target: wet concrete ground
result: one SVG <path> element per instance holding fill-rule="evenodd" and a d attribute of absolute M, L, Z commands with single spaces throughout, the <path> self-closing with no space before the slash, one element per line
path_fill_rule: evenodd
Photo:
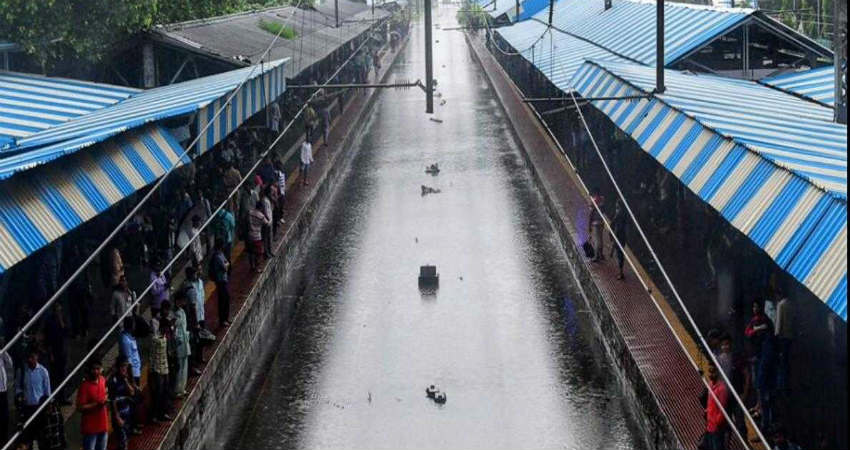
<path fill-rule="evenodd" d="M 435 30 L 435 72 L 442 97 L 436 99 L 435 123 L 424 112 L 424 98 L 420 90 L 382 92 L 357 144 L 361 149 L 302 267 L 309 282 L 288 341 L 268 343 L 280 347 L 227 449 L 357 448 L 361 449 L 502 448 L 639 449 L 640 436 L 629 427 L 612 370 L 593 338 L 593 329 L 535 188 L 502 112 L 459 32 Z M 421 27 L 414 32 L 390 79 L 417 79 L 425 72 Z M 436 264 L 441 284 L 435 295 L 424 295 L 416 288 L 419 265 Z M 440 406 L 425 398 L 424 388 L 433 382 L 448 394 L 447 404 Z M 453 10 L 436 10 L 434 22 L 446 27 L 454 25 Z M 426 165 L 438 161 L 442 172 L 434 177 L 423 173 Z M 441 189 L 441 194 L 420 195 L 420 185 Z"/>

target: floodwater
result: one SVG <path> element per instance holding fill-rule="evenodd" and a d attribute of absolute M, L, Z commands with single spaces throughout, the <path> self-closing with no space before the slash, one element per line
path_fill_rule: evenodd
<path fill-rule="evenodd" d="M 434 116 L 444 122 L 429 121 L 421 90 L 382 91 L 358 141 L 359 153 L 326 214 L 302 268 L 309 281 L 288 340 L 268 344 L 279 348 L 226 448 L 245 449 L 309 449 L 330 448 L 377 449 L 640 449 L 641 436 L 630 426 L 613 371 L 593 336 L 592 324 L 505 117 L 459 31 L 434 30 L 435 74 L 439 81 Z M 422 27 L 415 30 L 389 79 L 414 80 L 424 76 Z M 421 294 L 416 284 L 420 265 L 435 264 L 440 275 L 439 288 L 434 295 Z M 434 383 L 448 395 L 445 406 L 426 399 L 425 388 Z M 435 24 L 454 26 L 453 10 L 435 10 Z M 438 161 L 441 172 L 436 177 L 424 173 L 425 165 Z M 440 193 L 421 196 L 421 184 L 440 189 Z"/>

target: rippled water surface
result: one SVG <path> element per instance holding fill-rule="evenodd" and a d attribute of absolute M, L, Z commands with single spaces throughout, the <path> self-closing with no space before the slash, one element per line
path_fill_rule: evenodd
<path fill-rule="evenodd" d="M 568 268 L 502 112 L 459 32 L 435 30 L 435 72 L 442 97 L 436 99 L 438 123 L 428 120 L 421 91 L 382 91 L 358 143 L 361 148 L 303 266 L 310 281 L 288 341 L 268 344 L 281 347 L 228 448 L 257 449 L 355 448 L 360 449 L 519 449 L 523 448 L 638 449 L 638 435 L 629 427 L 610 367 L 593 341 L 590 319 L 572 282 Z M 390 79 L 421 79 L 424 60 L 420 27 L 416 30 Z M 416 284 L 421 264 L 436 264 L 441 281 L 436 295 L 421 295 Z M 440 407 L 425 397 L 425 386 L 435 383 L 447 393 L 448 402 Z M 436 12 L 435 23 L 452 26 L 454 11 Z M 424 173 L 425 165 L 438 161 L 442 172 L 435 178 Z M 440 189 L 442 193 L 420 196 L 422 184 Z"/>

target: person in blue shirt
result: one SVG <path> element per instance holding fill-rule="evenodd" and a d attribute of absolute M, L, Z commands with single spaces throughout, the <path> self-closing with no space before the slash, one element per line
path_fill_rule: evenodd
<path fill-rule="evenodd" d="M 123 324 L 123 329 L 119 337 L 120 349 L 120 353 L 130 362 L 131 374 L 136 386 L 140 385 L 141 368 L 142 364 L 137 342 L 132 333 L 135 321 L 132 317 L 125 317 Z"/>
<path fill-rule="evenodd" d="M 28 354 L 26 365 L 21 370 L 21 375 L 17 381 L 16 392 L 17 402 L 20 406 L 21 416 L 21 422 L 25 421 L 32 416 L 41 404 L 48 399 L 51 393 L 50 377 L 47 369 L 38 362 L 39 354 L 34 350 Z M 49 448 L 42 445 L 44 421 L 39 418 L 31 423 L 24 433 L 23 442 L 30 446 L 34 439 L 39 439 L 39 448 Z"/>

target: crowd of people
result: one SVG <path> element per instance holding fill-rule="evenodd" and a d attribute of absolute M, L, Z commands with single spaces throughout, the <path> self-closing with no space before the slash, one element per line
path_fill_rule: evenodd
<path fill-rule="evenodd" d="M 99 337 L 90 322 L 91 308 L 104 304 L 112 323 L 116 323 L 119 358 L 106 382 L 100 361 L 102 351 L 87 367 L 74 403 L 69 387 L 58 393 L 28 425 L 16 443 L 17 448 L 31 448 L 36 441 L 40 450 L 67 448 L 61 407 L 75 404 L 82 417 L 81 430 L 85 449 L 104 449 L 110 423 L 119 449 L 126 448 L 131 435 L 140 433 L 146 418 L 154 423 L 171 420 L 175 401 L 185 396 L 188 378 L 201 372 L 204 346 L 216 339 L 206 318 L 205 280 L 215 282 L 219 328 L 230 325 L 230 270 L 233 245 L 239 239 L 244 240 L 253 265 L 271 251 L 271 239 L 282 219 L 286 188 L 283 162 L 267 156 L 245 185 L 226 201 L 267 141 L 262 128 L 241 130 L 220 145 L 220 149 L 176 171 L 159 193 L 127 224 L 113 246 L 101 254 L 100 275 L 85 269 L 70 287 L 64 301 L 55 301 L 47 314 L 25 332 L 10 352 L 0 354 L 0 440 L 11 437 L 10 421 L 20 426 L 30 420 L 68 373 L 69 351 L 78 339 L 92 338 L 75 350 L 89 350 Z M 66 255 L 59 244 L 46 250 L 36 281 L 44 303 L 57 291 L 60 268 L 73 272 L 83 261 L 86 249 L 74 242 Z M 18 312 L 4 329 L 6 335 L 16 333 L 34 315 L 29 303 L 21 302 Z M 128 281 L 133 273 L 142 285 L 150 283 L 149 293 L 141 303 Z M 141 381 L 143 369 L 148 371 L 149 409 L 144 413 Z M 183 248 L 186 255 L 167 271 L 163 266 Z M 213 217 L 213 209 L 222 202 L 226 205 Z M 254 217 L 261 217 L 261 227 L 255 227 Z M 68 322 L 63 304 L 70 305 Z"/>
<path fill-rule="evenodd" d="M 131 435 L 139 435 L 146 424 L 171 421 L 177 401 L 185 396 L 189 377 L 200 375 L 204 362 L 204 347 L 215 341 L 215 330 L 231 325 L 230 285 L 233 250 L 237 242 L 242 241 L 252 270 L 260 271 L 266 258 L 273 255 L 273 241 L 284 223 L 288 170 L 298 171 L 301 185 L 309 185 L 314 145 L 328 145 L 333 105 L 341 107 L 345 90 L 323 94 L 306 105 L 303 118 L 305 137 L 292 167 L 281 159 L 280 145 L 253 168 L 261 153 L 282 130 L 282 123 L 295 115 L 283 108 L 306 100 L 288 92 L 282 103 L 270 105 L 265 126 L 245 125 L 203 155 L 193 155 L 193 162 L 175 170 L 142 209 L 133 216 L 95 263 L 81 272 L 66 292 L 34 326 L 28 328 L 9 352 L 0 354 L 0 440 L 4 442 L 29 420 L 14 448 L 27 449 L 37 443 L 39 450 L 67 448 L 62 408 L 74 405 L 80 414 L 83 449 L 105 449 L 109 439 L 120 449 L 127 448 Z M 47 247 L 38 256 L 33 278 L 32 301 L 16 301 L 16 309 L 0 323 L 0 345 L 23 328 L 33 315 L 85 261 L 93 249 L 85 235 L 103 235 L 132 205 L 125 202 L 77 232 L 82 239 L 63 239 Z M 116 324 L 113 340 L 120 355 L 112 367 L 103 367 L 107 344 L 85 365 L 82 380 L 72 381 L 48 402 L 50 396 L 85 352 L 89 351 L 112 325 Z M 380 55 L 374 45 L 367 45 L 341 73 L 351 81 L 368 80 L 370 70 L 380 68 Z M 210 323 L 206 313 L 206 281 L 214 283 L 218 323 Z M 138 292 L 150 283 L 148 294 L 140 300 Z M 182 250 L 181 256 L 168 268 L 164 267 Z M 72 386 L 79 386 L 74 399 Z"/>
<path fill-rule="evenodd" d="M 759 428 L 778 450 L 799 450 L 800 446 L 792 442 L 783 421 L 788 416 L 783 409 L 791 407 L 789 399 L 789 354 L 794 337 L 792 301 L 778 288 L 772 297 L 765 300 L 757 299 L 752 302 L 752 314 L 743 332 L 746 340 L 743 345 L 736 346 L 732 333 L 712 328 L 706 336 L 710 350 L 716 358 L 722 372 L 742 401 Z M 713 391 L 720 393 L 717 397 L 733 421 L 729 423 L 721 413 L 714 399 L 703 397 L 702 401 L 706 408 L 706 450 L 724 449 L 727 435 L 733 426 L 746 439 L 747 427 L 744 411 L 728 392 L 730 388 L 718 374 L 716 366 L 711 365 L 708 373 Z M 822 449 L 830 448 L 825 435 L 818 439 Z"/>
<path fill-rule="evenodd" d="M 738 334 L 731 330 L 710 329 L 705 335 L 710 349 L 721 367 L 711 364 L 707 374 L 711 388 L 720 404 L 705 390 L 699 400 L 705 410 L 706 430 L 699 447 L 704 450 L 724 450 L 729 439 L 733 439 L 732 426 L 744 439 L 748 438 L 746 416 L 730 392 L 732 388 L 743 401 L 750 415 L 772 445 L 771 449 L 786 450 L 800 450 L 799 446 L 792 441 L 786 423 L 790 402 L 789 365 L 792 345 L 795 335 L 793 301 L 776 285 L 764 298 L 757 298 L 751 302 L 751 314 L 744 328 Z M 614 213 L 609 224 L 612 231 L 607 234 L 603 218 L 596 207 L 605 208 L 605 197 L 593 187 L 587 213 L 587 236 L 585 252 L 591 262 L 598 263 L 605 260 L 605 254 L 617 256 L 618 279 L 623 279 L 624 255 L 617 242 L 627 246 L 630 223 L 621 201 L 615 202 Z M 733 421 L 728 423 L 719 406 L 724 408 Z M 823 436 L 823 450 L 830 447 Z M 728 387 L 720 373 L 733 385 Z M 736 343 L 736 336 L 742 336 L 744 340 Z"/>

